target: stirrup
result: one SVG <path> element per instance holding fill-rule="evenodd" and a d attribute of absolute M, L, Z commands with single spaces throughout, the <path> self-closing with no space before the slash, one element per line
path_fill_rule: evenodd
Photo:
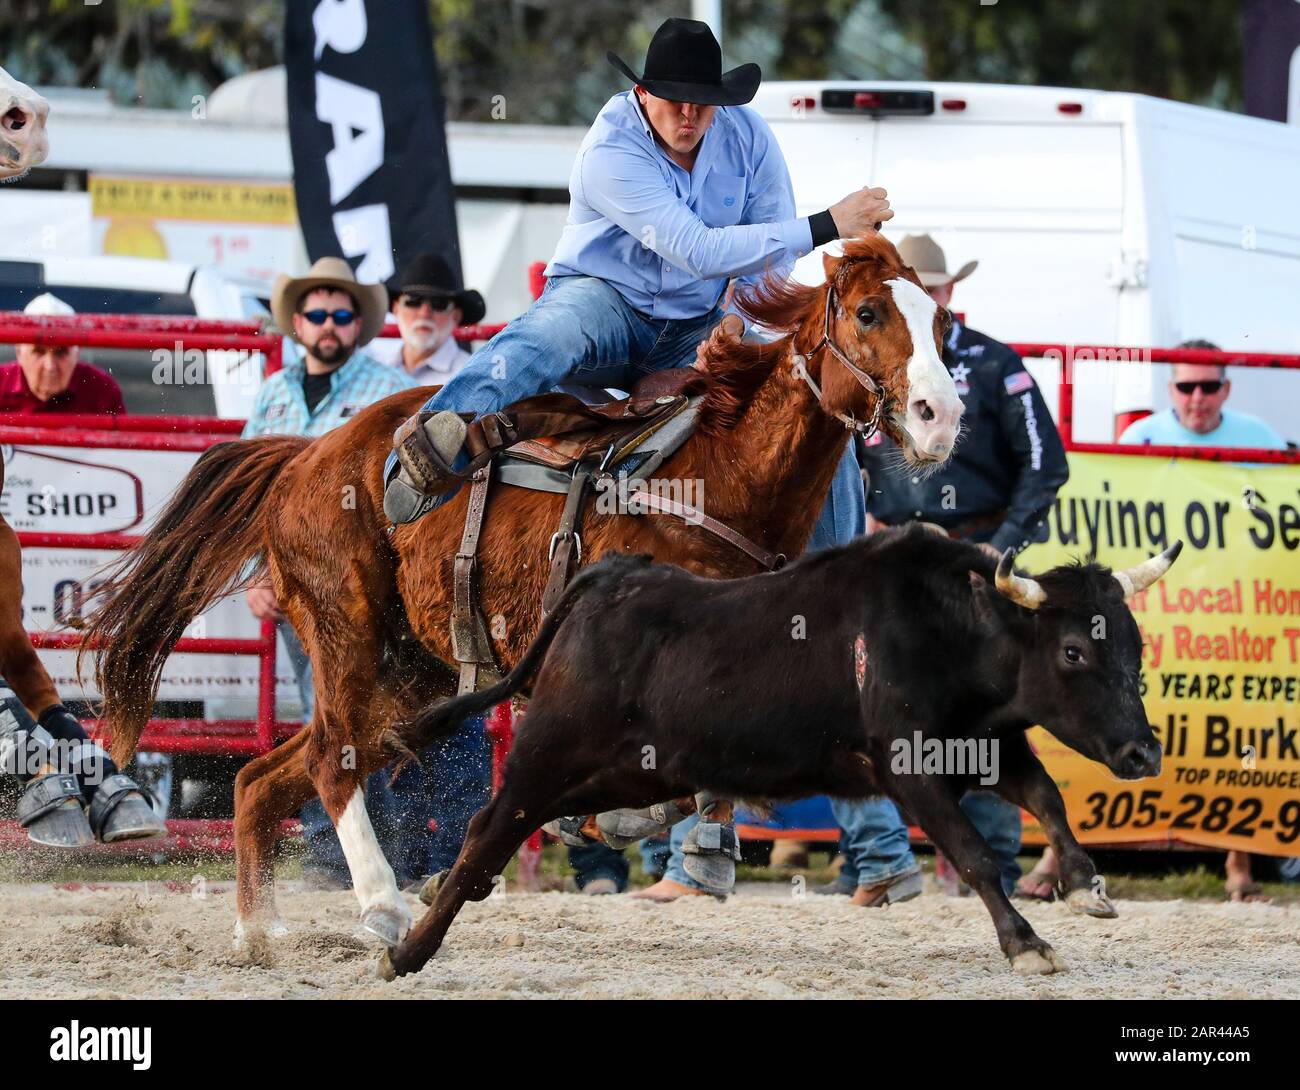
<path fill-rule="evenodd" d="M 26 784 L 17 804 L 16 815 L 18 824 L 25 829 L 31 842 L 54 847 L 81 847 L 93 843 L 95 838 L 85 812 L 82 792 L 75 775 L 51 773 L 34 778 Z"/>
<path fill-rule="evenodd" d="M 394 433 L 393 445 L 399 462 L 407 473 L 409 484 L 424 495 L 435 496 L 447 491 L 459 480 L 452 467 L 465 442 L 468 426 L 460 415 L 447 409 L 434 413 L 423 410 L 404 422 Z"/>
<path fill-rule="evenodd" d="M 105 779 L 98 786 L 90 804 L 88 814 L 90 825 L 96 836 L 105 844 L 121 840 L 157 837 L 166 832 L 165 824 L 159 819 L 135 782 L 126 774 L 118 773 Z"/>
<path fill-rule="evenodd" d="M 647 837 L 653 837 L 665 832 L 690 815 L 678 808 L 675 802 L 670 801 L 641 809 L 619 809 L 598 814 L 596 820 L 604 841 L 612 849 L 621 850 Z"/>

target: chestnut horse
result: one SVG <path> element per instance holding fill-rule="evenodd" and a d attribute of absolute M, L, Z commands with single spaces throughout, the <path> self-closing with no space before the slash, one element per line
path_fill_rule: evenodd
<path fill-rule="evenodd" d="M 162 664 L 187 625 L 205 609 L 251 579 L 254 557 L 269 570 L 279 602 L 312 659 L 317 700 L 310 726 L 242 769 L 236 781 L 238 937 L 248 924 L 274 922 L 273 854 L 279 822 L 318 793 L 337 828 L 367 928 L 391 944 L 401 939 L 412 919 L 369 824 L 361 788 L 368 774 L 387 762 L 381 737 L 391 722 L 456 689 L 450 633 L 454 560 L 464 528 L 469 488 L 415 523 L 391 528 L 382 512 L 383 466 L 394 430 L 430 396 L 427 389 L 394 394 L 318 440 L 266 437 L 216 446 L 199 459 L 149 534 L 113 571 L 86 637 L 101 643 L 98 676 L 116 757 L 130 754 L 150 713 Z M 805 548 L 850 434 L 844 424 L 876 420 L 917 467 L 943 464 L 956 440 L 962 407 L 939 353 L 948 315 L 934 304 L 891 244 L 879 236 L 846 244 L 843 258 L 825 257 L 826 283 L 815 287 L 768 281 L 744 306 L 752 318 L 784 336 L 770 344 L 746 343 L 718 329 L 705 344 L 706 365 L 695 390 L 703 395 L 694 433 L 658 471 L 662 478 L 706 483 L 704 511 L 772 552 L 793 556 Z M 498 485 L 480 538 L 480 599 L 499 666 L 511 668 L 539 628 L 549 542 L 565 497 Z M 677 520 L 591 512 L 583 528 L 584 562 L 609 553 L 645 553 L 709 577 L 736 577 L 757 570 L 751 557 L 695 526 Z"/>

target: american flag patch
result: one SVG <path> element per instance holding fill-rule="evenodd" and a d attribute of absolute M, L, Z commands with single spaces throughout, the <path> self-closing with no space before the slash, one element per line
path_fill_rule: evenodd
<path fill-rule="evenodd" d="M 1021 393 L 1033 387 L 1034 383 L 1032 376 L 1026 371 L 1022 370 L 1005 377 L 1003 381 L 1005 389 L 1008 395 L 1013 395 Z"/>

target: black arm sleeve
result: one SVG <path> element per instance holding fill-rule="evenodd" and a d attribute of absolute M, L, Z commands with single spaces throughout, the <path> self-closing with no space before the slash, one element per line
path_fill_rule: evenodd
<path fill-rule="evenodd" d="M 1019 466 L 1006 519 L 990 541 L 996 548 L 1021 547 L 1028 543 L 1045 539 L 1043 523 L 1059 488 L 1068 480 L 1069 470 L 1062 442 L 1040 391 L 1017 355 L 1009 352 L 1000 370 L 1001 388 L 994 395 L 1000 398 L 999 421 L 1006 441 L 1015 453 Z"/>
<path fill-rule="evenodd" d="M 818 247 L 839 238 L 839 232 L 828 209 L 809 217 L 813 246 Z"/>

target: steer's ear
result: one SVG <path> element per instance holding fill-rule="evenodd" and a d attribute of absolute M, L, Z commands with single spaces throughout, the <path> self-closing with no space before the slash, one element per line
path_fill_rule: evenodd
<path fill-rule="evenodd" d="M 997 593 L 990 585 L 988 581 L 976 571 L 970 569 L 969 576 L 976 620 L 981 627 L 990 627 L 996 624 L 996 608 L 991 596 Z"/>
<path fill-rule="evenodd" d="M 1020 620 L 1027 619 L 1029 615 L 1001 594 L 994 585 L 976 571 L 970 569 L 969 574 L 974 616 L 977 625 L 987 632 L 1004 632 L 1020 629 Z"/>

